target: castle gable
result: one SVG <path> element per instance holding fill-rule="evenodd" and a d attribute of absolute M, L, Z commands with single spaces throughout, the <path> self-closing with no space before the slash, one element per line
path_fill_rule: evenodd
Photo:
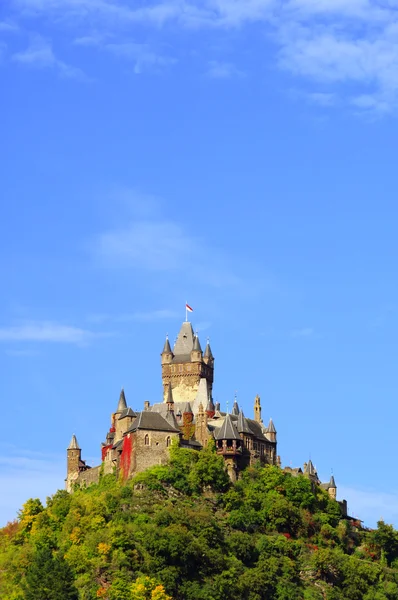
<path fill-rule="evenodd" d="M 179 433 L 179 429 L 170 424 L 161 414 L 157 412 L 147 411 L 142 411 L 133 422 L 131 426 L 127 431 L 127 433 L 145 429 L 146 430 L 161 431 Z"/>

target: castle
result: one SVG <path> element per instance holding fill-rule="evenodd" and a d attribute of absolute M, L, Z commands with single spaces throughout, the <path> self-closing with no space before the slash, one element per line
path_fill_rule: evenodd
<path fill-rule="evenodd" d="M 214 377 L 214 357 L 208 340 L 203 353 L 198 335 L 194 333 L 191 323 L 184 321 L 172 350 L 167 336 L 161 355 L 163 401 L 152 405 L 146 400 L 142 411 L 137 412 L 127 405 L 124 390 L 121 391 L 116 410 L 111 416 L 111 426 L 101 447 L 102 461 L 99 466 L 89 467 L 81 457 L 81 450 L 74 434 L 67 450 L 67 468 L 66 489 L 71 492 L 75 484 L 88 485 L 99 481 L 100 475 L 116 471 L 124 480 L 149 467 L 167 462 L 170 446 L 174 441 L 183 447 L 200 451 L 212 438 L 216 446 L 216 452 L 223 457 L 230 480 L 235 481 L 242 469 L 258 461 L 263 464 L 280 465 L 280 459 L 277 453 L 277 432 L 271 418 L 266 426 L 262 420 L 260 396 L 254 398 L 254 419 L 246 418 L 235 397 L 231 412 L 222 412 L 219 403 L 214 404 L 212 393 Z M 304 474 L 315 484 L 321 485 L 332 498 L 336 498 L 336 487 L 333 475 L 328 483 L 322 485 L 310 460 L 301 468 L 285 468 L 293 475 Z"/>

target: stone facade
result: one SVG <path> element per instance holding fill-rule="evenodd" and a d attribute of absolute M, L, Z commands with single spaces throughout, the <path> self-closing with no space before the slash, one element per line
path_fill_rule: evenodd
<path fill-rule="evenodd" d="M 217 453 L 223 457 L 227 471 L 232 481 L 237 479 L 241 470 L 258 461 L 263 464 L 280 465 L 280 459 L 277 455 L 277 434 L 272 418 L 266 426 L 261 417 L 261 401 L 258 395 L 254 398 L 254 419 L 246 418 L 235 399 L 231 413 L 221 411 L 219 404 L 214 405 L 212 394 L 214 375 L 214 358 L 208 341 L 203 353 L 198 335 L 194 334 L 191 323 L 184 321 L 172 350 L 167 337 L 161 356 L 163 391 L 163 401 L 152 405 L 146 400 L 142 411 L 136 412 L 127 405 L 124 389 L 120 394 L 116 410 L 111 416 L 111 425 L 101 448 L 101 465 L 91 468 L 81 459 L 81 450 L 74 435 L 67 450 L 67 470 L 66 487 L 70 492 L 75 485 L 88 485 L 99 481 L 101 475 L 115 472 L 125 480 L 152 466 L 165 464 L 169 456 L 169 450 L 173 442 L 198 451 L 207 445 L 212 438 L 215 442 Z M 305 465 L 304 474 L 320 485 L 318 477 L 311 463 Z M 333 478 L 328 484 L 321 484 L 332 497 L 336 498 L 336 487 Z M 300 469 L 290 469 L 293 475 L 304 472 Z"/>

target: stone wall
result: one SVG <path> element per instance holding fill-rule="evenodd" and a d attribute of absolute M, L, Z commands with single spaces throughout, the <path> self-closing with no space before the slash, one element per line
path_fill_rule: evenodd
<path fill-rule="evenodd" d="M 140 472 L 150 467 L 166 463 L 169 457 L 169 449 L 174 439 L 178 439 L 180 434 L 169 432 L 138 430 L 135 437 L 135 445 L 134 450 L 135 458 L 133 467 L 135 472 Z"/>
<path fill-rule="evenodd" d="M 98 465 L 98 466 L 88 469 L 85 471 L 80 472 L 78 477 L 76 481 L 80 486 L 86 487 L 93 483 L 98 483 L 100 478 L 101 466 L 103 465 Z"/>

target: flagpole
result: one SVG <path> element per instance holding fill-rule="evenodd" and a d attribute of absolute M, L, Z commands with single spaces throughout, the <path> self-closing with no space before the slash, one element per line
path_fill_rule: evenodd
<path fill-rule="evenodd" d="M 188 316 L 187 301 L 186 304 L 186 322 L 188 322 Z"/>

